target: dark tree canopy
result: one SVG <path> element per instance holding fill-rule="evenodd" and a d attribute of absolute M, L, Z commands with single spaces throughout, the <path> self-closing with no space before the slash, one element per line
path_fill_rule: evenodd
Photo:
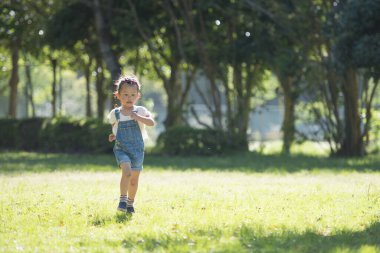
<path fill-rule="evenodd" d="M 357 68 L 363 68 L 375 70 L 375 73 L 379 79 L 380 63 L 380 0 L 364 0 L 362 1 L 348 1 L 348 3 L 342 7 L 340 20 L 341 22 L 341 35 L 336 46 L 337 53 L 339 59 L 342 64 L 350 65 Z"/>
<path fill-rule="evenodd" d="M 93 19 L 94 19 L 92 10 L 86 5 L 80 2 L 69 5 L 61 9 L 51 18 L 47 24 L 46 40 L 52 47 L 56 49 L 63 48 L 72 48 L 79 41 L 88 40 L 88 38 L 92 37 L 93 29 Z"/>

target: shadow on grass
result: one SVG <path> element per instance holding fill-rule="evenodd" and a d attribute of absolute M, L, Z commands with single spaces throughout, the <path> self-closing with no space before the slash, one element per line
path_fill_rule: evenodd
<path fill-rule="evenodd" d="M 90 215 L 89 218 L 90 224 L 96 227 L 103 227 L 107 225 L 112 223 L 114 221 L 117 223 L 124 223 L 128 222 L 132 220 L 132 214 L 123 212 L 118 212 L 112 217 L 113 216 L 95 215 Z"/>
<path fill-rule="evenodd" d="M 118 212 L 115 216 L 115 221 L 118 223 L 123 223 L 131 221 L 133 216 L 131 213 L 122 212 Z"/>
<path fill-rule="evenodd" d="M 287 155 L 262 155 L 255 153 L 242 153 L 223 156 L 199 157 L 174 157 L 168 156 L 147 154 L 144 163 L 144 167 L 149 170 L 177 170 L 181 171 L 190 170 L 232 171 L 251 172 L 263 172 L 292 173 L 302 171 L 310 171 L 327 170 L 339 172 L 340 171 L 355 171 L 359 172 L 380 171 L 380 156 L 372 156 L 361 158 L 344 159 L 299 155 L 285 156 Z M 0 173 L 33 172 L 72 171 L 115 171 L 117 168 L 113 154 L 105 155 L 73 154 L 53 154 L 39 153 L 17 152 L 2 152 L 0 155 Z"/>
<path fill-rule="evenodd" d="M 352 231 L 341 231 L 335 235 L 327 236 L 319 234 L 313 231 L 309 231 L 299 234 L 289 231 L 279 235 L 274 234 L 267 236 L 262 236 L 262 231 L 246 226 L 241 227 L 234 232 L 234 237 L 238 240 L 226 240 L 221 236 L 226 236 L 222 229 L 206 230 L 197 230 L 185 235 L 179 237 L 175 235 L 166 235 L 159 237 L 142 236 L 138 244 L 131 242 L 127 243 L 124 239 L 121 245 L 125 248 L 133 248 L 137 247 L 147 251 L 154 250 L 168 252 L 174 252 L 175 250 L 188 251 L 197 250 L 198 244 L 204 247 L 206 241 L 213 241 L 218 244 L 215 249 L 215 245 L 211 246 L 213 251 L 220 252 L 313 252 L 358 252 L 368 247 L 373 250 L 369 252 L 375 252 L 380 249 L 380 223 L 375 223 L 364 230 L 356 232 Z M 208 249 L 202 248 L 203 252 Z M 223 243 L 217 243 L 223 240 Z"/>
<path fill-rule="evenodd" d="M 308 231 L 302 234 L 300 234 L 289 232 L 281 236 L 272 235 L 265 237 L 257 236 L 257 232 L 253 229 L 248 227 L 242 227 L 239 234 L 239 238 L 241 245 L 255 252 L 257 251 L 274 252 L 335 252 L 336 250 L 345 252 L 349 251 L 358 252 L 363 247 L 378 247 L 375 249 L 380 250 L 380 223 L 376 222 L 362 231 L 341 231 L 334 235 L 329 236 L 318 234 L 313 231 Z"/>
<path fill-rule="evenodd" d="M 349 159 L 322 157 L 299 155 L 294 155 L 290 156 L 277 154 L 271 155 L 262 155 L 255 153 L 243 153 L 226 156 L 200 157 L 168 157 L 155 155 L 147 156 L 145 160 L 145 166 L 149 167 L 158 167 L 163 169 L 180 170 L 196 169 L 203 170 L 235 171 L 250 172 L 267 172 L 290 173 L 302 171 L 325 170 L 338 171 L 355 171 L 359 172 L 380 171 L 380 156 L 371 156 L 363 158 L 353 158 Z"/>
<path fill-rule="evenodd" d="M 116 166 L 114 157 L 110 155 L 99 155 L 77 154 L 68 154 L 46 153 L 16 152 L 0 152 L 0 173 L 32 172 L 41 172 L 64 171 L 107 171 L 114 170 Z"/>

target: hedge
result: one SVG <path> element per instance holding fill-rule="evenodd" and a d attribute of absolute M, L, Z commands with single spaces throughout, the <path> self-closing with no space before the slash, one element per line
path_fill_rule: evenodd
<path fill-rule="evenodd" d="M 85 119 L 81 120 L 62 117 L 57 118 L 34 118 L 17 120 L 13 119 L 0 119 L 0 149 L 11 150 L 43 151 L 52 152 L 64 152 L 73 153 L 77 152 L 90 153 L 105 153 L 112 152 L 112 144 L 108 142 L 108 135 L 111 130 L 110 124 L 104 124 L 101 120 L 93 119 Z"/>
<path fill-rule="evenodd" d="M 19 150 L 49 152 L 82 153 L 112 153 L 113 143 L 108 143 L 108 135 L 111 130 L 110 125 L 96 119 L 75 119 L 64 117 L 58 117 L 56 118 L 34 118 L 17 120 L 13 119 L 0 119 L 0 149 L 5 150 Z M 169 129 L 161 134 L 157 140 L 157 144 L 155 150 L 161 153 L 171 155 L 213 155 L 236 151 L 240 149 L 239 142 L 235 141 L 240 137 L 222 131 L 209 129 L 196 129 L 185 126 L 178 126 Z"/>
<path fill-rule="evenodd" d="M 157 140 L 157 149 L 162 153 L 170 155 L 216 155 L 240 150 L 242 148 L 237 145 L 236 139 L 238 137 L 220 130 L 208 129 L 196 129 L 186 126 L 177 126 L 167 130 L 160 135 Z"/>

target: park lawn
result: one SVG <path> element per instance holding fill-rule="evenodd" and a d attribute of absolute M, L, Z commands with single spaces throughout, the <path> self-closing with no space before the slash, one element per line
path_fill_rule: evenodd
<path fill-rule="evenodd" d="M 380 252 L 380 158 L 372 156 L 362 159 L 339 160 L 319 157 L 242 154 L 225 157 L 204 157 L 176 158 L 156 156 L 147 156 L 146 165 L 140 179 L 140 186 L 135 206 L 136 214 L 130 216 L 117 212 L 119 174 L 112 156 L 104 156 L 45 154 L 18 152 L 2 152 L 0 156 L 0 252 L 144 252 L 148 251 L 163 252 Z"/>

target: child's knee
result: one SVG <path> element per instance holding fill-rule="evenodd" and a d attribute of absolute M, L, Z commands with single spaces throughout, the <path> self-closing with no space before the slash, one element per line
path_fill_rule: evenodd
<path fill-rule="evenodd" d="M 128 163 L 122 163 L 120 164 L 120 168 L 122 171 L 123 175 L 128 176 L 126 177 L 131 177 L 132 174 L 130 164 Z"/>

